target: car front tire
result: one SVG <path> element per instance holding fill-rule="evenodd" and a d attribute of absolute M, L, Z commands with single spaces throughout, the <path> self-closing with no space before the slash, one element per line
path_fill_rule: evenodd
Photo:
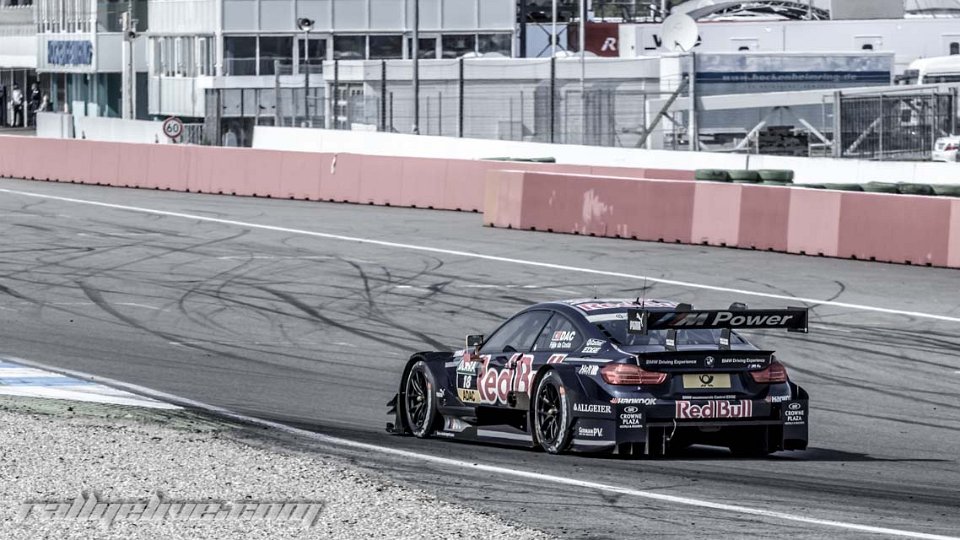
<path fill-rule="evenodd" d="M 404 413 L 407 426 L 413 435 L 418 438 L 429 438 L 438 426 L 438 417 L 435 391 L 436 385 L 429 367 L 421 360 L 413 364 L 407 374 L 404 384 Z"/>

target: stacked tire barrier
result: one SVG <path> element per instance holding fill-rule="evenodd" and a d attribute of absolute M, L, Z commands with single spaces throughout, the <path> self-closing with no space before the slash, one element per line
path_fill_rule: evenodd
<path fill-rule="evenodd" d="M 545 173 L 529 171 L 494 171 L 488 176 L 484 223 L 491 226 L 654 241 L 710 245 L 923 265 L 960 267 L 960 199 L 929 196 L 810 189 L 720 181 L 685 182 Z"/>

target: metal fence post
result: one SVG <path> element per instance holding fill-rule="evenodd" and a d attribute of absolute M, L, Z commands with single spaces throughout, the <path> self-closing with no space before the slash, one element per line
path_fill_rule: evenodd
<path fill-rule="evenodd" d="M 556 57 L 552 55 L 550 63 L 550 84 L 549 111 L 550 117 L 549 127 L 550 134 L 549 141 L 554 144 L 555 140 L 556 105 Z"/>
<path fill-rule="evenodd" d="M 332 115 L 332 129 L 339 129 L 339 113 L 338 109 L 339 101 L 339 60 L 334 60 L 334 83 L 331 98 L 332 107 L 331 105 Z"/>
<path fill-rule="evenodd" d="M 880 120 L 879 131 L 879 160 L 883 162 L 884 156 L 884 119 L 885 121 L 883 94 L 881 93 L 879 97 Z"/>
<path fill-rule="evenodd" d="M 274 86 L 275 90 L 274 125 L 278 127 L 281 126 L 281 106 L 279 65 L 279 61 L 274 60 L 275 82 Z"/>
<path fill-rule="evenodd" d="M 524 91 L 520 90 L 520 106 L 519 115 L 520 119 L 519 126 L 519 136 L 518 140 L 523 140 L 524 134 L 525 112 L 525 106 Z"/>
<path fill-rule="evenodd" d="M 959 111 L 958 110 L 958 88 L 953 86 L 950 90 L 951 95 L 950 118 L 950 135 L 955 135 L 957 132 L 957 119 Z"/>
<path fill-rule="evenodd" d="M 842 99 L 842 94 L 839 90 L 834 92 L 833 123 L 833 144 L 832 153 L 833 157 L 838 158 L 842 157 L 842 138 L 841 134 L 842 130 L 842 122 L 841 117 L 842 111 L 842 107 L 841 103 Z"/>
<path fill-rule="evenodd" d="M 387 67 L 386 60 L 382 60 L 381 69 L 380 107 L 380 131 L 386 131 L 386 103 L 387 81 Z"/>
<path fill-rule="evenodd" d="M 462 56 L 459 60 L 459 78 L 458 83 L 459 87 L 458 120 L 458 137 L 462 138 L 464 135 L 464 115 L 465 93 L 465 82 L 464 78 L 465 72 L 464 59 Z"/>

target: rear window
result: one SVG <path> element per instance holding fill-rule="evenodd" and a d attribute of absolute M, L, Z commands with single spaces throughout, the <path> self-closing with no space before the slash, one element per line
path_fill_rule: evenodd
<path fill-rule="evenodd" d="M 665 345 L 668 332 L 664 330 L 654 330 L 645 335 L 627 334 L 627 321 L 623 319 L 599 322 L 596 326 L 619 344 L 627 346 Z M 722 331 L 718 329 L 699 329 L 695 330 L 678 330 L 676 346 L 691 345 L 718 345 Z M 747 344 L 745 340 L 735 333 L 731 333 L 730 345 L 739 344 Z"/>

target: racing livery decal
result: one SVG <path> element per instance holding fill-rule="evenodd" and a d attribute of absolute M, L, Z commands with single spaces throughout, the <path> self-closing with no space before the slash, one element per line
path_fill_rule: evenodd
<path fill-rule="evenodd" d="M 749 400 L 741 400 L 737 402 L 719 401 L 709 401 L 705 404 L 701 405 L 695 404 L 689 401 L 677 401 L 675 405 L 675 416 L 679 419 L 703 419 L 726 418 L 749 418 L 753 416 L 753 403 Z"/>

